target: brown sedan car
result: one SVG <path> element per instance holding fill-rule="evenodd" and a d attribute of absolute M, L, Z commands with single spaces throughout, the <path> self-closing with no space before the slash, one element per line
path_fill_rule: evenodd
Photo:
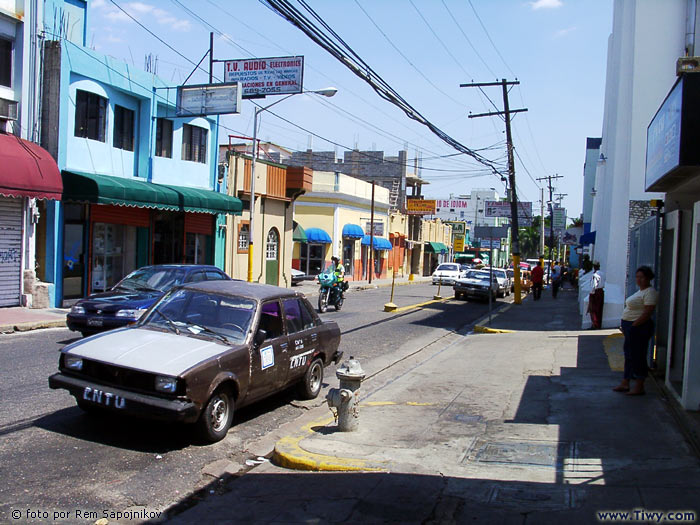
<path fill-rule="evenodd" d="M 340 360 L 339 346 L 340 331 L 336 323 L 322 321 L 302 294 L 283 288 L 237 281 L 199 282 L 176 288 L 167 293 L 137 324 L 90 337 L 67 346 L 61 352 L 58 372 L 49 378 L 49 387 L 67 389 L 75 398 L 79 406 L 87 411 L 106 410 L 156 419 L 195 423 L 204 439 L 212 442 L 223 439 L 232 423 L 234 410 L 296 384 L 302 397 L 315 398 L 321 390 L 324 367 Z"/>

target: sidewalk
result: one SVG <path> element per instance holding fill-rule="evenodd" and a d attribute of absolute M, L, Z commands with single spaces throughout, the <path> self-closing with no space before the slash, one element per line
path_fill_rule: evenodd
<path fill-rule="evenodd" d="M 318 407 L 289 426 L 289 435 L 276 443 L 273 463 L 264 463 L 223 488 L 218 479 L 209 486 L 215 494 L 173 518 L 174 523 L 270 522 L 527 523 L 597 523 L 596 512 L 615 510 L 699 510 L 700 466 L 651 381 L 644 397 L 630 397 L 610 391 L 621 375 L 612 369 L 602 343 L 612 331 L 580 331 L 574 291 L 564 290 L 555 301 L 548 293 L 537 304 L 529 298 L 495 318 L 494 325 L 520 332 L 495 334 L 453 334 L 371 378 L 363 385 L 360 411 L 361 429 L 354 433 L 338 433 L 327 407 Z M 306 469 L 333 470 L 337 472 L 305 472 L 277 466 L 281 464 Z"/>
<path fill-rule="evenodd" d="M 44 328 L 61 327 L 65 327 L 66 315 L 69 309 L 33 309 L 22 307 L 6 307 L 0 309 L 0 333 L 9 333 L 17 331 L 24 331 Z"/>

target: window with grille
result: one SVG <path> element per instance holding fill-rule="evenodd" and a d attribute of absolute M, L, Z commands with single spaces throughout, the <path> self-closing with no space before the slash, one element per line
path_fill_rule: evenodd
<path fill-rule="evenodd" d="M 156 128 L 156 147 L 155 156 L 172 158 L 173 123 L 173 121 L 164 118 L 158 118 Z"/>
<path fill-rule="evenodd" d="M 114 125 L 113 144 L 115 148 L 121 149 L 129 151 L 134 151 L 134 120 L 135 112 L 127 108 L 118 105 L 114 105 Z"/>
<path fill-rule="evenodd" d="M 108 103 L 107 99 L 96 94 L 77 89 L 76 94 L 76 106 L 74 136 L 85 138 L 102 142 L 106 142 L 106 134 L 107 112 Z"/>
<path fill-rule="evenodd" d="M 276 260 L 278 255 L 279 238 L 276 230 L 274 228 L 269 231 L 267 238 L 266 247 L 266 260 Z"/>
<path fill-rule="evenodd" d="M 12 87 L 12 80 L 13 50 L 13 41 L 1 38 L 0 39 L 0 85 L 8 87 Z"/>
<path fill-rule="evenodd" d="M 203 128 L 187 124 L 183 124 L 182 160 L 184 160 L 202 163 L 206 163 L 207 147 L 207 130 Z"/>
<path fill-rule="evenodd" d="M 249 243 L 250 233 L 248 224 L 239 224 L 238 241 L 238 252 L 247 252 L 249 248 Z"/>

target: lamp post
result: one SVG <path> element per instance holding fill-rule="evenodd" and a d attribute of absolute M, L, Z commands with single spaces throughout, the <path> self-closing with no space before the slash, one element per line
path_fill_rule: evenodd
<path fill-rule="evenodd" d="M 299 93 L 294 93 L 282 98 L 265 107 L 256 107 L 254 113 L 253 146 L 253 152 L 251 168 L 251 172 L 250 193 L 251 191 L 250 206 L 249 237 L 248 256 L 247 281 L 252 283 L 253 279 L 253 262 L 254 230 L 255 206 L 255 179 L 256 161 L 258 153 L 257 139 L 258 123 L 258 118 L 259 114 L 267 110 L 273 106 Z M 332 97 L 338 92 L 337 88 L 330 87 L 319 90 L 305 91 L 300 93 L 312 93 L 327 97 Z"/>

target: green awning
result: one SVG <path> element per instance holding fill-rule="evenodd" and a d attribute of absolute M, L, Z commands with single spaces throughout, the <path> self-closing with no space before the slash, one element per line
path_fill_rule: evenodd
<path fill-rule="evenodd" d="M 293 242 L 307 243 L 307 236 L 304 228 L 295 221 L 293 221 Z"/>
<path fill-rule="evenodd" d="M 438 242 L 428 242 L 426 246 L 426 251 L 434 253 L 439 253 L 443 254 L 448 253 L 449 250 L 445 244 Z"/>
<path fill-rule="evenodd" d="M 209 213 L 240 214 L 242 210 L 242 202 L 237 198 L 224 194 L 204 189 L 150 183 L 140 179 L 63 171 L 63 201 L 71 201 L 161 209 L 165 210 Z"/>

